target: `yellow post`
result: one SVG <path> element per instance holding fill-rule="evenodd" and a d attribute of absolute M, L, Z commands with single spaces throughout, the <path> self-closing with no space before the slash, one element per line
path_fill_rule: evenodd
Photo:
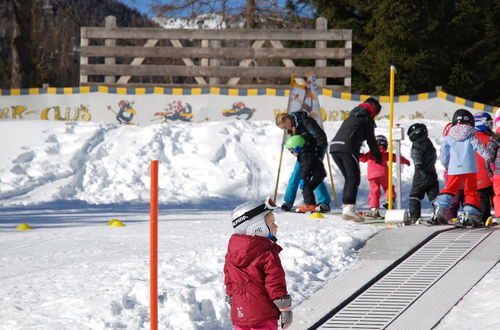
<path fill-rule="evenodd" d="M 394 90 L 395 74 L 396 68 L 391 64 L 390 71 L 390 82 L 389 105 L 389 142 L 388 177 L 388 209 L 391 210 L 393 209 L 393 197 L 392 180 L 393 158 L 393 138 L 392 134 L 393 124 L 394 100 Z"/>

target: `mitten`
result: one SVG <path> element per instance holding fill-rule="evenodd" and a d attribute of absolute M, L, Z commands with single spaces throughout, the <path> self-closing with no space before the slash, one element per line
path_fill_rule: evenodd
<path fill-rule="evenodd" d="M 232 303 L 232 296 L 226 295 L 225 298 L 225 302 L 229 304 L 230 306 Z"/>
<path fill-rule="evenodd" d="M 296 146 L 296 147 L 292 149 L 294 153 L 299 154 L 301 153 L 303 148 L 300 146 Z"/>
<path fill-rule="evenodd" d="M 278 307 L 278 308 L 280 312 L 280 318 L 282 330 L 287 328 L 292 324 L 293 318 L 293 314 L 291 308 L 292 303 L 292 299 L 290 295 L 286 295 L 286 296 L 280 299 L 277 299 L 272 302 Z"/>
<path fill-rule="evenodd" d="M 299 182 L 299 186 L 302 191 L 304 188 L 305 183 L 303 179 L 302 178 Z"/>

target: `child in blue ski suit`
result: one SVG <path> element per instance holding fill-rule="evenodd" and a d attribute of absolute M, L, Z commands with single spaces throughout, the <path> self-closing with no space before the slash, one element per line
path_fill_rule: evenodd
<path fill-rule="evenodd" d="M 477 190 L 477 168 L 474 150 L 489 163 L 493 156 L 493 144 L 486 146 L 483 145 L 476 135 L 474 117 L 468 110 L 462 109 L 458 109 L 454 114 L 452 122 L 454 126 L 450 128 L 449 133 L 445 138 L 441 150 L 440 158 L 441 162 L 448 172 L 448 177 L 445 187 L 437 197 L 434 203 L 435 209 L 431 221 L 434 224 L 447 223 L 446 219 L 443 212 L 449 208 L 454 196 L 463 182 L 464 190 L 465 202 L 463 210 L 465 215 L 460 224 L 464 225 L 481 226 L 481 221 L 479 207 L 480 202 Z"/>

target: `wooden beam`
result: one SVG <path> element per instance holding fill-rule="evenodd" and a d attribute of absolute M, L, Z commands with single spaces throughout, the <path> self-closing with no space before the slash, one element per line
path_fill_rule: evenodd
<path fill-rule="evenodd" d="M 158 39 L 149 39 L 145 44 L 143 47 L 150 48 L 154 47 L 158 42 Z M 140 65 L 144 62 L 145 58 L 146 57 L 135 57 L 130 64 L 133 65 Z M 123 84 L 127 83 L 130 80 L 131 76 L 129 75 L 125 75 L 127 76 L 121 76 L 118 81 L 118 83 Z"/>
<path fill-rule="evenodd" d="M 114 47 L 96 46 L 81 46 L 79 55 L 89 57 L 102 57 L 106 56 L 125 57 L 164 58 L 195 58 L 208 59 L 212 58 L 225 59 L 294 59 L 337 59 L 341 60 L 351 58 L 352 49 L 336 48 L 327 48 L 323 49 L 309 48 L 230 48 L 213 48 L 203 47 L 203 40 L 202 42 L 202 48 L 196 47 L 185 47 L 181 48 L 163 47 L 146 48 L 143 46 L 118 46 Z M 204 40 L 207 44 L 209 40 Z"/>
<path fill-rule="evenodd" d="M 172 45 L 176 48 L 183 48 L 183 47 L 180 41 L 175 39 L 171 39 L 170 41 Z M 182 58 L 182 59 L 186 66 L 191 67 L 192 67 L 196 66 L 192 60 L 188 58 Z M 195 79 L 199 85 L 207 85 L 207 83 L 205 79 L 201 77 L 197 76 Z"/>
<path fill-rule="evenodd" d="M 284 47 L 281 41 L 275 40 L 271 40 L 270 42 L 274 48 L 282 50 Z M 282 59 L 283 62 L 286 67 L 296 67 L 295 64 L 292 60 L 288 59 Z M 297 77 L 295 77 L 295 81 L 300 84 L 305 86 L 306 82 L 303 78 Z"/>
<path fill-rule="evenodd" d="M 239 67 L 247 67 L 251 66 L 249 65 L 255 60 L 251 58 L 249 59 L 244 59 L 239 63 Z M 265 41 L 263 40 L 257 40 L 255 41 L 254 41 L 251 47 L 252 49 L 256 49 L 260 48 L 264 45 Z M 237 85 L 240 79 L 240 77 L 231 77 L 227 83 L 229 85 Z"/>
<path fill-rule="evenodd" d="M 116 28 L 116 18 L 113 16 L 108 16 L 106 17 L 105 18 L 105 29 L 103 30 L 107 31 L 111 29 Z M 116 40 L 112 38 L 106 38 L 105 41 L 105 46 L 110 47 L 112 47 L 116 46 Z M 109 84 L 110 83 L 114 83 L 115 81 L 115 76 L 114 74 L 110 74 L 105 77 L 105 83 Z M 108 65 L 112 65 L 116 63 L 116 58 L 114 57 L 105 57 L 105 64 Z"/>
<path fill-rule="evenodd" d="M 280 67 L 276 66 L 256 67 L 232 67 L 228 66 L 208 67 L 203 67 L 197 66 L 193 67 L 176 65 L 143 65 L 139 66 L 125 65 L 114 65 L 88 64 L 81 66 L 81 72 L 86 75 L 104 75 L 108 74 L 140 76 L 174 76 L 213 77 L 226 78 L 233 77 L 248 78 L 259 77 L 264 78 L 285 77 L 289 78 L 292 74 L 296 76 L 307 76 L 307 74 L 312 73 L 317 77 L 343 78 L 350 75 L 350 69 L 341 66 L 321 68 L 311 67 Z"/>
<path fill-rule="evenodd" d="M 234 39 L 241 40 L 296 40 L 300 41 L 331 40 L 343 41 L 352 39 L 352 31 L 340 29 L 323 31 L 298 29 L 193 29 L 174 29 L 152 28 L 120 28 L 108 29 L 97 27 L 87 27 L 82 29 L 81 34 L 81 38 L 98 39 L 161 39 L 218 40 L 230 40 Z"/>
<path fill-rule="evenodd" d="M 208 89 L 213 87 L 217 88 L 236 89 L 251 89 L 262 90 L 268 88 L 276 89 L 285 91 L 289 89 L 290 85 L 280 85 L 270 84 L 262 85 L 248 84 L 238 85 L 237 87 L 229 86 L 225 84 L 213 85 L 201 87 L 196 84 L 176 84 L 142 83 L 138 83 L 118 84 L 116 83 L 109 85 L 114 87 L 133 88 L 152 88 L 156 87 L 171 88 L 204 88 Z M 349 90 L 346 86 L 340 85 L 329 85 L 323 88 L 337 92 L 349 92 Z M 83 85 L 85 86 L 97 86 L 102 85 L 102 82 L 90 82 Z"/>

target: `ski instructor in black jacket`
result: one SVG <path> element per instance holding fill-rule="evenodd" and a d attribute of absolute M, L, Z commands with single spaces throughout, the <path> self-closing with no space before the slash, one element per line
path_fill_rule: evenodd
<path fill-rule="evenodd" d="M 366 140 L 371 152 L 377 163 L 381 163 L 381 154 L 379 150 L 375 136 L 375 129 L 376 125 L 374 119 L 381 111 L 381 105 L 375 98 L 368 98 L 365 102 L 360 104 L 351 111 L 348 118 L 344 120 L 337 133 L 330 144 L 330 153 L 345 179 L 343 194 L 343 204 L 342 217 L 347 220 L 353 220 L 359 222 L 365 221 L 357 212 L 355 206 L 358 189 L 360 182 L 359 154 L 362 143 Z"/>

